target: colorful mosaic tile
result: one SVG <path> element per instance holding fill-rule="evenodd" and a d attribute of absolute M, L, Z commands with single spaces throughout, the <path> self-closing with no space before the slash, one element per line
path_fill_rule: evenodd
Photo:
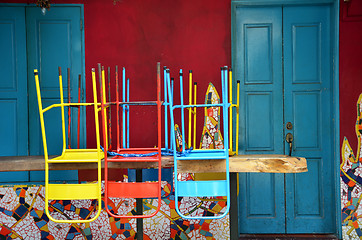
<path fill-rule="evenodd" d="M 137 231 L 135 219 L 117 219 L 108 216 L 105 210 L 102 210 L 100 217 L 90 223 L 76 223 L 72 224 L 66 223 L 56 223 L 49 220 L 44 211 L 44 186 L 15 186 L 13 187 L 4 187 L 0 188 L 0 240 L 7 239 L 50 239 L 67 239 L 71 240 L 86 239 L 134 239 Z M 162 182 L 163 191 L 166 195 L 162 200 L 161 211 L 155 216 L 144 220 L 144 239 L 156 240 L 167 239 L 229 239 L 229 220 L 228 216 L 223 219 L 203 221 L 201 220 L 185 220 L 180 218 L 175 211 L 175 203 L 170 184 L 166 182 Z M 56 218 L 77 217 L 84 216 L 82 217 L 93 216 L 95 209 L 95 201 L 64 201 L 51 201 L 50 213 Z M 186 198 L 181 201 L 184 206 L 192 206 L 194 210 L 202 214 L 210 214 L 225 207 L 225 202 L 221 201 L 216 203 L 194 198 Z M 135 207 L 135 203 L 128 199 L 115 199 L 109 203 L 113 206 L 126 206 L 125 202 L 127 202 L 127 211 L 132 211 Z M 153 199 L 144 199 L 143 203 L 145 213 L 150 214 L 157 206 L 157 200 Z M 191 176 L 183 176 L 186 178 L 191 179 Z"/>
<path fill-rule="evenodd" d="M 341 176 L 341 191 L 342 221 L 342 229 L 343 239 L 362 239 L 362 232 L 361 228 L 362 224 L 362 209 L 360 208 L 360 204 L 362 197 L 362 170 L 361 166 L 362 160 L 361 152 L 362 146 L 361 147 L 362 129 L 362 93 L 357 102 L 357 117 L 355 129 L 358 141 L 357 155 L 355 155 L 346 137 L 344 137 L 341 152 L 342 158 L 342 162 L 340 166 Z"/>

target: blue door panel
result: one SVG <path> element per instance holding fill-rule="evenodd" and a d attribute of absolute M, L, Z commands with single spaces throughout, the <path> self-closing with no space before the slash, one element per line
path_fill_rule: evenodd
<path fill-rule="evenodd" d="M 334 208 L 333 198 L 336 194 L 333 187 L 333 152 L 332 148 L 333 130 L 331 110 L 332 99 L 331 94 L 332 79 L 331 70 L 332 63 L 330 51 L 331 47 L 330 29 L 331 15 L 331 6 L 327 5 L 296 7 L 284 7 L 284 68 L 285 122 L 292 122 L 295 127 L 291 130 L 285 130 L 294 134 L 293 155 L 306 157 L 308 166 L 308 172 L 301 174 L 286 174 L 286 204 L 287 232 L 298 233 L 308 233 L 312 232 L 325 233 L 336 233 L 335 216 L 336 212 Z"/>
<path fill-rule="evenodd" d="M 0 156 L 22 156 L 28 154 L 28 118 L 27 95 L 27 83 L 26 52 L 25 9 L 21 7 L 0 7 L 0 70 L 1 74 L 0 87 L 0 108 L 2 113 L 0 119 Z M 4 172 L 0 173 L 0 183 L 28 181 L 30 172 L 24 171 L 22 172 Z"/>
<path fill-rule="evenodd" d="M 17 153 L 18 145 L 18 138 L 19 134 L 17 132 L 17 120 L 16 122 L 17 116 L 17 99 L 5 99 L 0 101 L 0 108 L 3 113 L 7 113 L 1 115 L 0 122 L 1 130 L 0 130 L 2 137 L 1 136 L 0 151 L 2 156 L 12 156 Z"/>
<path fill-rule="evenodd" d="M 321 117 L 320 91 L 298 91 L 292 93 L 292 99 L 294 115 L 292 121 L 296 127 L 294 131 L 295 141 L 293 141 L 295 151 L 319 151 L 321 146 L 322 139 L 321 132 L 322 127 L 321 122 Z"/>
<path fill-rule="evenodd" d="M 318 158 L 312 159 L 308 158 L 308 172 L 299 174 L 293 174 L 292 181 L 293 186 L 295 190 L 294 213 L 296 218 L 307 218 L 311 216 L 316 217 L 323 218 L 323 195 L 322 197 L 323 190 L 322 181 L 321 177 L 319 173 L 322 167 L 322 159 Z M 312 185 L 311 183 L 311 179 L 313 179 Z M 306 201 L 306 196 L 308 196 Z M 304 186 L 308 186 L 307 188 Z"/>
<path fill-rule="evenodd" d="M 40 128 L 38 107 L 33 72 L 34 69 L 39 69 L 39 74 L 43 107 L 60 102 L 58 71 L 58 67 L 62 67 L 64 101 L 68 102 L 68 90 L 71 94 L 71 102 L 78 102 L 78 75 L 82 73 L 82 67 L 81 51 L 82 47 L 81 30 L 80 22 L 81 18 L 81 11 L 80 7 L 55 7 L 44 16 L 41 13 L 37 7 L 28 7 L 26 10 L 28 39 L 27 43 L 28 51 L 28 67 L 29 71 L 28 75 L 29 81 L 28 89 L 29 93 L 29 122 L 30 130 L 29 145 L 30 155 L 43 155 L 43 145 Z M 60 108 L 55 108 L 45 113 L 45 127 L 48 151 L 50 155 L 60 155 L 63 146 L 61 122 L 61 113 Z M 60 180 L 77 180 L 77 171 L 52 171 L 50 175 L 50 179 L 55 181 Z M 44 181 L 44 172 L 35 172 L 30 174 L 30 181 Z M 76 143 L 77 133 L 73 130 L 77 128 L 75 114 L 72 114 L 72 144 Z M 71 89 L 68 89 L 67 82 L 67 68 L 70 68 L 71 82 Z M 68 132 L 68 109 L 65 107 L 65 115 L 66 135 Z M 81 139 L 82 145 L 84 148 L 84 139 Z"/>
<path fill-rule="evenodd" d="M 253 7 L 241 7 L 236 9 L 236 30 L 235 57 L 236 63 L 233 67 L 235 79 L 241 81 L 240 94 L 240 110 L 241 108 L 239 139 L 239 154 L 258 154 L 262 153 L 273 154 L 280 154 L 284 152 L 283 137 L 283 113 L 282 81 L 282 49 L 280 44 L 282 33 L 282 10 L 278 7 L 273 8 Z M 240 184 L 239 203 L 239 232 L 244 233 L 285 233 L 284 185 L 284 176 L 275 174 L 241 173 L 239 180 Z"/>
<path fill-rule="evenodd" d="M 274 197 L 275 191 L 274 187 L 275 183 L 275 178 L 270 174 L 249 174 L 246 179 L 247 191 L 247 197 L 248 195 L 247 204 L 247 208 L 248 212 L 247 213 L 248 217 L 252 217 L 256 218 L 261 217 L 267 217 L 274 218 L 276 212 L 275 195 Z M 260 193 L 259 186 L 264 185 L 269 182 L 271 184 L 265 188 L 263 192 Z M 255 198 L 256 195 L 258 199 Z"/>
<path fill-rule="evenodd" d="M 56 7 L 43 16 L 37 7 L 32 7 L 26 8 L 28 40 L 27 45 L 29 58 L 28 62 L 29 94 L 29 116 L 30 136 L 29 141 L 30 155 L 38 155 L 43 154 L 43 150 L 39 120 L 38 103 L 37 103 L 34 77 L 32 72 L 35 68 L 39 70 L 39 74 L 42 96 L 44 105 L 60 102 L 58 72 L 58 66 L 62 68 L 63 81 L 64 101 L 68 102 L 67 72 L 67 68 L 71 68 L 71 102 L 78 102 L 78 75 L 82 73 L 81 44 L 82 45 L 80 19 L 80 7 Z M 53 109 L 45 114 L 46 132 L 49 150 L 49 154 L 54 154 L 59 155 L 62 149 L 61 126 L 61 117 L 59 109 L 55 110 Z M 72 122 L 72 142 L 76 142 L 76 133 L 77 123 L 73 113 Z M 67 109 L 65 109 L 65 117 L 66 125 L 68 120 Z M 83 138 L 80 142 L 84 142 Z"/>
<path fill-rule="evenodd" d="M 247 92 L 245 100 L 246 124 L 246 151 L 274 151 L 274 133 L 273 124 L 274 120 L 273 103 L 273 92 Z"/>
<path fill-rule="evenodd" d="M 272 24 L 244 24 L 245 38 L 245 84 L 266 83 L 271 83 L 273 80 L 273 72 L 272 65 L 273 59 L 272 50 Z M 258 64 L 258 68 L 253 67 Z"/>
<path fill-rule="evenodd" d="M 2 114 L 0 121 L 0 132 L 2 137 L 0 139 L 0 156 L 19 156 L 28 154 L 28 132 L 27 83 L 26 72 L 27 74 L 26 61 L 26 43 L 25 20 L 25 12 L 24 8 L 18 7 L 0 7 L 0 70 L 1 74 L 0 89 L 0 107 Z"/>
<path fill-rule="evenodd" d="M 313 83 L 319 82 L 320 78 L 320 71 L 321 51 L 320 47 L 321 43 L 320 34 L 320 30 L 321 25 L 318 23 L 303 24 L 299 23 L 291 25 L 291 30 L 293 45 L 293 50 L 292 48 L 293 56 L 293 83 Z M 287 34 L 285 39 L 289 39 L 288 38 Z M 285 30 L 288 32 L 288 29 Z"/>

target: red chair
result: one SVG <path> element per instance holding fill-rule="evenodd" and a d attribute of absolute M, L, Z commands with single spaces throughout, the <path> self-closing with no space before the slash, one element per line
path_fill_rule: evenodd
<path fill-rule="evenodd" d="M 147 218 L 156 215 L 160 209 L 161 205 L 161 123 L 161 108 L 162 104 L 161 100 L 160 63 L 157 63 L 157 101 L 146 101 L 134 102 L 126 101 L 120 102 L 117 97 L 116 102 L 106 102 L 105 77 L 104 69 L 101 69 L 100 65 L 98 66 L 99 76 L 102 82 L 101 87 L 101 107 L 100 109 L 102 118 L 103 138 L 103 142 L 105 150 L 104 158 L 105 162 L 104 168 L 105 170 L 105 192 L 104 196 L 105 208 L 109 215 L 118 218 Z M 131 106 L 136 106 L 139 105 L 149 105 L 157 107 L 157 122 L 158 120 L 157 133 L 158 139 L 156 148 L 121 148 L 117 147 L 116 153 L 114 153 L 112 157 L 107 154 L 108 151 L 107 116 L 106 112 L 107 108 L 116 107 L 117 109 L 117 129 L 119 129 L 119 107 L 122 107 L 123 112 Z M 158 170 L 158 181 L 152 182 L 118 182 L 109 180 L 109 165 L 113 163 L 121 163 L 124 162 L 153 162 L 157 164 Z M 109 205 L 109 198 L 158 198 L 158 205 L 156 210 L 152 214 L 144 215 L 121 215 L 117 214 L 117 209 L 112 209 Z M 116 72 L 117 89 L 118 91 L 118 75 Z M 118 138 L 118 147 L 120 142 Z"/>

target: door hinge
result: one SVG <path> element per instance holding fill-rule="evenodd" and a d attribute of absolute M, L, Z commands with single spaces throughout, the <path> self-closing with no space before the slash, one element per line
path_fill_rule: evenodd
<path fill-rule="evenodd" d="M 83 21 L 84 20 L 80 19 L 80 29 L 82 32 L 83 28 Z"/>

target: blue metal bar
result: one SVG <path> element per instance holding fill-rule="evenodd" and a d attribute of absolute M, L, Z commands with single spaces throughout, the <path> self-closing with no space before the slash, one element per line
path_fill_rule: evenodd
<path fill-rule="evenodd" d="M 172 96 L 171 94 L 172 99 L 170 101 L 171 105 L 173 105 L 174 100 L 173 102 L 174 88 L 174 78 L 171 78 L 171 92 Z"/>
<path fill-rule="evenodd" d="M 224 77 L 224 67 L 221 67 L 221 77 L 222 91 L 222 99 L 221 97 L 222 101 L 222 105 L 224 102 L 224 94 L 225 96 L 224 89 L 224 80 L 225 82 Z"/>
<path fill-rule="evenodd" d="M 170 103 L 169 105 L 170 113 L 170 124 L 171 130 L 170 134 L 171 140 L 171 146 L 170 146 L 173 150 L 174 166 L 174 174 L 175 182 L 174 180 L 175 188 L 176 190 L 178 185 L 177 176 L 177 155 L 175 146 L 173 149 L 173 145 L 174 143 L 175 145 L 175 132 L 173 131 L 174 121 L 173 106 L 172 108 L 173 102 L 173 80 L 171 85 L 171 81 L 173 79 L 170 79 L 169 69 L 167 69 L 167 79 L 166 77 L 167 83 L 167 87 L 168 95 Z M 175 192 L 175 198 L 176 202 L 178 198 L 178 195 L 176 191 Z M 172 88 L 171 86 L 172 84 Z"/>
<path fill-rule="evenodd" d="M 164 122 L 165 128 L 165 149 L 168 150 L 168 114 L 167 107 L 168 109 L 167 94 L 167 75 L 166 67 L 164 67 L 164 107 L 165 115 L 164 113 L 165 124 Z"/>
<path fill-rule="evenodd" d="M 169 99 L 170 103 L 169 101 L 170 106 L 173 105 L 173 101 L 174 87 L 174 79 L 172 78 L 170 78 L 170 73 L 168 68 L 168 81 L 171 81 L 171 94 L 169 95 Z M 174 140 L 171 140 L 170 143 L 170 148 L 171 150 L 174 149 L 174 142 L 175 144 Z M 170 126 L 170 132 L 174 131 L 174 124 L 173 122 Z"/>
<path fill-rule="evenodd" d="M 182 140 L 182 153 L 186 152 L 185 151 L 185 131 L 184 122 L 184 109 L 182 108 L 181 111 L 181 122 Z M 185 105 L 184 104 L 183 93 L 183 75 L 182 70 L 181 68 L 179 73 L 180 81 L 180 102 L 181 106 Z"/>
<path fill-rule="evenodd" d="M 123 125 L 122 123 L 123 143 L 123 148 L 126 148 L 126 131 L 125 112 L 125 105 L 122 105 L 122 119 Z M 125 87 L 126 89 L 125 82 L 125 69 L 123 66 L 122 83 L 122 90 L 123 96 L 122 101 L 125 102 Z"/>
<path fill-rule="evenodd" d="M 222 101 L 225 106 L 223 109 L 223 117 L 224 137 L 224 149 L 228 151 L 229 147 L 229 141 L 228 143 L 229 135 L 229 129 L 228 125 L 229 123 L 228 116 L 229 118 L 228 109 L 225 105 L 227 104 L 231 105 L 228 102 L 228 88 L 227 90 L 228 84 L 228 76 L 227 65 L 224 69 L 224 79 L 223 77 L 224 83 L 223 82 L 224 87 L 223 92 L 224 90 L 224 92 Z M 227 192 L 227 208 L 226 213 L 229 212 L 230 206 L 230 187 L 229 160 L 229 155 L 227 151 L 226 156 L 226 172 Z"/>
<path fill-rule="evenodd" d="M 127 115 L 127 148 L 129 148 L 129 144 L 130 130 L 129 131 L 130 126 L 129 121 L 130 121 L 129 116 L 130 118 L 130 106 L 128 105 L 126 105 Z M 129 89 L 130 87 L 129 82 L 129 78 L 127 78 L 127 102 L 131 101 L 129 99 Z"/>

